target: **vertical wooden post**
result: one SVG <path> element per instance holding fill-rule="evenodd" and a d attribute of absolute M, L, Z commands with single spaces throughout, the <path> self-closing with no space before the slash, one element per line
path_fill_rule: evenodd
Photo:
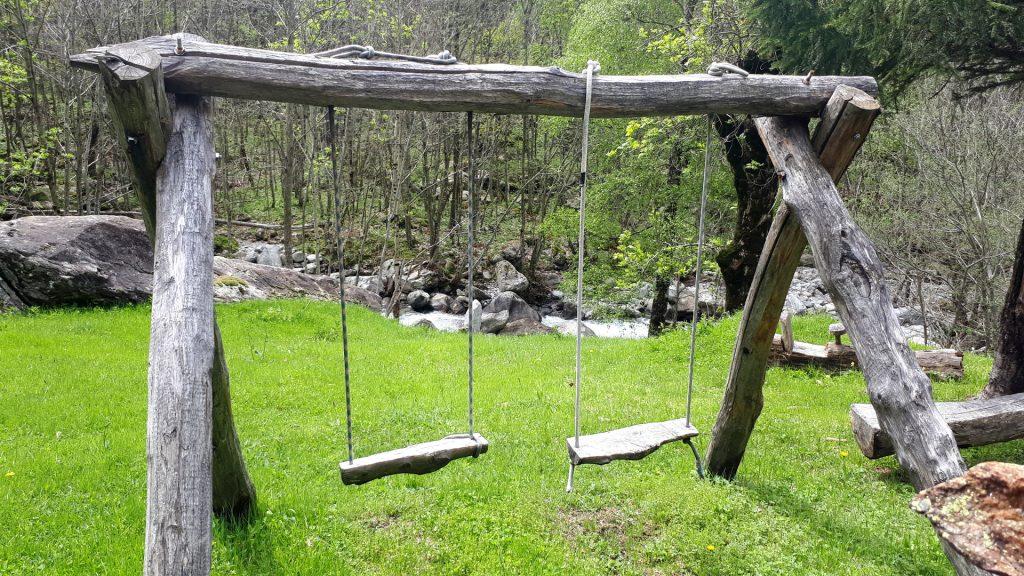
<path fill-rule="evenodd" d="M 161 57 L 141 43 L 113 47 L 99 63 L 99 70 L 105 86 L 110 114 L 114 122 L 116 135 L 126 153 L 134 175 L 137 195 L 151 240 L 155 240 L 157 172 L 164 160 L 171 119 L 170 109 L 164 88 Z M 255 503 L 255 489 L 249 476 L 232 416 L 229 376 L 219 329 L 215 321 L 213 329 L 215 340 L 215 369 L 213 379 L 213 508 L 218 516 L 237 518 L 247 516 Z"/>
<path fill-rule="evenodd" d="M 157 174 L 153 296 L 151 328 L 147 436 L 147 496 L 145 570 L 146 575 L 209 574 L 211 558 L 212 485 L 212 374 L 214 369 L 213 244 L 212 183 L 215 168 L 209 98 L 179 95 L 174 100 L 166 155 Z"/>
<path fill-rule="evenodd" d="M 817 269 L 856 348 L 857 358 L 865 377 L 870 398 L 882 428 L 892 439 L 896 456 L 916 487 L 922 489 L 964 475 L 966 469 L 952 432 L 940 414 L 931 396 L 931 383 L 919 366 L 914 353 L 905 341 L 893 308 L 881 265 L 872 242 L 850 216 L 835 187 L 832 176 L 822 165 L 810 141 L 804 118 L 758 118 L 755 122 L 775 167 L 782 171 L 783 199 L 799 220 L 813 251 Z M 947 543 L 941 541 L 947 555 L 960 575 L 986 574 L 974 566 Z"/>
<path fill-rule="evenodd" d="M 762 389 L 767 368 L 771 344 L 794 274 L 807 243 L 799 222 L 784 203 L 776 214 L 749 291 L 737 336 L 724 396 L 713 430 L 707 454 L 707 470 L 711 474 L 730 479 L 734 478 L 745 453 L 746 447 L 763 406 Z M 839 86 L 829 101 L 814 138 L 816 152 L 833 179 L 839 180 L 864 141 L 880 109 L 878 102 L 864 92 L 848 86 Z"/>

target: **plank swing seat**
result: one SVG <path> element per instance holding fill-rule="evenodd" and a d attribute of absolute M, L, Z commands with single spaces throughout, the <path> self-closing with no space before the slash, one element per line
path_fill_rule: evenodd
<path fill-rule="evenodd" d="M 467 432 L 449 435 L 439 440 L 424 442 L 355 459 L 353 438 L 352 396 L 350 382 L 348 334 L 345 292 L 345 282 L 339 282 L 339 299 L 344 372 L 347 444 L 347 458 L 338 464 L 343 485 L 358 485 L 389 476 L 403 474 L 421 475 L 435 472 L 454 460 L 470 457 L 476 458 L 488 451 L 489 441 L 474 430 L 474 313 L 471 306 L 467 324 L 468 344 L 468 411 Z M 474 223 L 476 219 L 476 179 L 473 114 L 469 111 L 467 118 L 469 177 L 466 256 L 467 260 L 467 297 L 474 302 Z M 341 229 L 340 183 L 336 149 L 336 127 L 334 106 L 329 106 L 327 111 L 328 129 L 331 144 L 330 156 L 334 195 L 334 231 L 336 236 L 340 275 L 344 277 L 344 236 Z M 454 63 L 453 58 L 443 63 Z"/>
<path fill-rule="evenodd" d="M 574 426 L 574 435 L 566 439 L 570 467 L 566 487 L 567 492 L 573 491 L 575 468 L 583 464 L 603 465 L 618 460 L 641 460 L 665 444 L 682 441 L 688 445 L 693 453 L 697 474 L 703 478 L 703 467 L 700 455 L 692 440 L 700 434 L 691 421 L 696 339 L 699 316 L 695 311 L 691 319 L 688 376 L 685 417 L 664 421 L 644 423 L 594 434 L 581 435 L 582 343 L 583 277 L 586 228 L 585 214 L 588 165 L 589 125 L 594 77 L 599 69 L 599 64 L 591 60 L 584 71 L 586 86 L 582 127 L 582 144 L 579 195 L 578 258 L 577 264 Z M 699 302 L 704 240 L 704 222 L 709 184 L 712 126 L 710 116 L 706 125 L 707 137 L 699 219 L 694 291 L 694 302 Z M 746 72 L 735 67 L 715 63 L 709 70 L 711 75 L 721 76 L 728 72 L 746 76 Z"/>
<path fill-rule="evenodd" d="M 662 446 L 669 443 L 688 440 L 697 436 L 700 432 L 684 418 L 641 424 L 590 435 L 580 436 L 578 446 L 575 437 L 566 438 L 570 460 L 573 465 L 588 464 L 602 465 L 618 460 L 639 460 L 652 453 Z"/>
<path fill-rule="evenodd" d="M 341 481 L 346 485 L 358 485 L 387 476 L 402 474 L 426 474 L 441 469 L 453 460 L 469 457 L 475 458 L 488 451 L 489 443 L 480 433 L 469 434 L 464 433 L 450 435 L 438 440 L 421 443 L 348 461 L 341 461 L 340 466 Z"/>

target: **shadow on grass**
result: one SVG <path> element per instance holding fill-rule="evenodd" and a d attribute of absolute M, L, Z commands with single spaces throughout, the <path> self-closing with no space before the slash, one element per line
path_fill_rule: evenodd
<path fill-rule="evenodd" d="M 760 500 L 774 512 L 796 520 L 810 532 L 819 534 L 825 542 L 848 542 L 847 550 L 851 556 L 862 559 L 865 566 L 881 561 L 890 564 L 895 574 L 933 576 L 937 573 L 921 562 L 921 558 L 909 554 L 904 541 L 892 533 L 851 524 L 840 514 L 830 514 L 828 510 L 815 509 L 811 502 L 799 498 L 785 482 L 773 483 L 748 480 L 742 483 L 752 497 Z"/>
<path fill-rule="evenodd" d="M 235 520 L 217 520 L 214 525 L 215 539 L 223 544 L 222 554 L 225 560 L 232 565 L 244 567 L 246 572 L 258 574 L 277 574 L 285 572 L 285 567 L 274 557 L 273 532 L 256 508 L 250 518 Z"/>

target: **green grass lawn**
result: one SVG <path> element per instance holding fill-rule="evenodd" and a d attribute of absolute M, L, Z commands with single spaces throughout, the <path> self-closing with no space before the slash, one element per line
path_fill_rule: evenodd
<path fill-rule="evenodd" d="M 212 563 L 217 574 L 697 574 L 952 575 L 928 523 L 907 508 L 913 492 L 892 458 L 872 462 L 860 457 L 849 431 L 848 405 L 867 400 L 860 373 L 832 376 L 814 371 L 773 369 L 768 372 L 765 409 L 735 483 L 698 480 L 688 448 L 681 444 L 667 446 L 642 461 L 579 468 L 576 493 L 563 492 L 567 467 L 564 439 L 572 430 L 573 340 L 564 336 L 477 339 L 477 427 L 492 443 L 482 458 L 458 461 L 429 476 L 397 476 L 359 487 L 344 487 L 336 469 L 344 453 L 344 410 L 336 306 L 308 301 L 275 301 L 218 307 L 231 371 L 236 421 L 259 497 L 259 517 L 243 528 L 216 523 Z M 144 439 L 148 307 L 109 310 L 59 311 L 0 317 L 0 574 L 137 574 L 142 562 L 145 483 Z M 356 455 L 385 450 L 465 429 L 465 336 L 405 328 L 358 308 L 351 310 Z M 649 341 L 585 340 L 584 432 L 683 415 L 687 338 L 682 332 Z M 706 447 L 726 376 L 737 318 L 705 326 L 700 334 L 694 418 Z M 964 382 L 936 384 L 940 399 L 961 399 L 982 388 L 990 362 L 970 355 Z M 989 459 L 1024 462 L 1024 441 L 967 451 L 969 464 Z M 822 343 L 827 335 L 828 318 L 797 318 L 796 337 Z"/>

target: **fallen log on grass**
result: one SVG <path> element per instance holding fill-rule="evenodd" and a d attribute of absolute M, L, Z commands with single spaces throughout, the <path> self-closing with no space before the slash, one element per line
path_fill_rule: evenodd
<path fill-rule="evenodd" d="M 785 350 L 782 335 L 775 335 L 771 346 L 769 361 L 775 366 L 812 366 L 827 370 L 858 369 L 856 350 L 850 346 L 832 343 L 820 345 L 798 341 L 794 341 L 792 350 Z M 914 351 L 921 368 L 928 374 L 943 379 L 961 379 L 963 375 L 963 353 L 953 349 L 937 349 L 935 350 Z"/>
<path fill-rule="evenodd" d="M 830 324 L 829 331 L 834 340 L 823 346 L 794 340 L 790 316 L 785 312 L 780 319 L 780 333 L 774 336 L 770 349 L 769 363 L 779 366 L 812 366 L 827 370 L 859 369 L 859 365 L 855 348 L 842 343 L 842 337 L 847 331 L 841 323 Z M 918 364 L 928 375 L 944 379 L 961 379 L 963 375 L 963 353 L 953 349 L 914 351 Z"/>
<path fill-rule="evenodd" d="M 949 426 L 959 447 L 978 446 L 1024 438 L 1024 393 L 987 399 L 977 399 L 960 402 L 940 402 L 936 405 L 941 416 Z M 859 448 L 867 458 L 875 459 L 894 454 L 891 438 L 881 430 L 874 408 L 869 404 L 854 404 L 851 408 L 851 417 L 853 432 Z"/>

